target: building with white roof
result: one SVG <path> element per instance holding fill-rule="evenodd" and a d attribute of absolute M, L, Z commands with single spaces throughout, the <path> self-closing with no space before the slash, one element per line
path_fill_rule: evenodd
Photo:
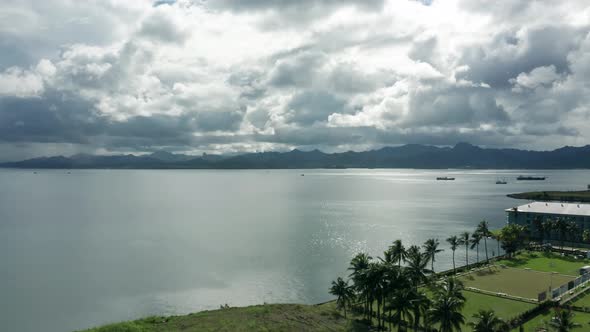
<path fill-rule="evenodd" d="M 581 232 L 586 229 L 590 229 L 590 204 L 574 203 L 546 202 L 532 202 L 527 204 L 521 205 L 510 209 L 506 209 L 508 222 L 528 226 L 530 231 L 534 234 L 538 233 L 533 224 L 534 220 L 546 221 L 551 220 L 555 220 L 559 218 L 575 222 L 578 226 Z"/>

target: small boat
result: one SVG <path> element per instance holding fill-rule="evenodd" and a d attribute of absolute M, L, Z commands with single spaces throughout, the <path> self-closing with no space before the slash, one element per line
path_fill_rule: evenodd
<path fill-rule="evenodd" d="M 455 180 L 455 178 L 453 177 L 448 177 L 444 176 L 446 177 L 437 177 L 436 180 L 440 180 L 447 181 Z"/>
<path fill-rule="evenodd" d="M 529 181 L 533 180 L 537 180 L 541 181 L 546 179 L 546 177 L 532 176 L 522 176 L 522 175 L 517 177 L 517 180 L 529 180 Z"/>
<path fill-rule="evenodd" d="M 507 181 L 503 180 L 498 180 L 494 183 L 499 184 L 507 184 Z"/>
<path fill-rule="evenodd" d="M 301 176 L 305 176 L 302 172 Z"/>

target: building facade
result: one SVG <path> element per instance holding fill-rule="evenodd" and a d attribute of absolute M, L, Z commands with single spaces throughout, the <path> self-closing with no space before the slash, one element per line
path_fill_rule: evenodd
<path fill-rule="evenodd" d="M 560 219 L 575 223 L 580 233 L 575 242 L 581 241 L 581 235 L 584 230 L 590 230 L 590 204 L 574 203 L 542 202 L 532 202 L 506 210 L 507 216 L 507 222 L 527 226 L 531 235 L 534 237 L 540 236 L 535 223 L 541 222 L 554 221 Z M 557 240 L 559 235 L 555 229 L 547 232 L 547 239 Z"/>

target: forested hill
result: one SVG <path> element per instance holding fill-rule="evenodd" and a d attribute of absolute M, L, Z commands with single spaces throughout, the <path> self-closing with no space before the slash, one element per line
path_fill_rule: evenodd
<path fill-rule="evenodd" d="M 565 147 L 550 151 L 533 151 L 513 149 L 495 149 L 483 148 L 465 143 L 460 143 L 453 147 L 440 147 L 414 144 L 395 147 L 388 147 L 362 152 L 325 153 L 318 150 L 304 151 L 250 153 L 230 156 L 216 155 L 191 156 L 160 151 L 147 155 L 132 155 L 100 156 L 82 154 L 69 157 L 60 156 L 37 158 L 14 162 L 0 163 L 0 167 L 21 168 L 93 168 L 152 169 L 252 169 L 325 168 L 416 168 L 420 169 L 461 168 L 526 169 L 559 169 L 590 168 L 590 145 L 579 147 Z"/>

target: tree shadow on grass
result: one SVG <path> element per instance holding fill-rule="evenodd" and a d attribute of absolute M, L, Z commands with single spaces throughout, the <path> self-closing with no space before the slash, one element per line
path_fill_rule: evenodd
<path fill-rule="evenodd" d="M 476 271 L 475 274 L 480 277 L 484 276 L 488 276 L 493 275 L 499 273 L 499 270 L 491 268 L 489 269 L 484 269 Z"/>
<path fill-rule="evenodd" d="M 349 324 L 346 329 L 347 331 L 354 332 L 362 332 L 371 331 L 371 326 L 367 325 L 365 321 L 361 320 L 358 320 L 354 319 L 356 320 L 351 320 Z"/>

